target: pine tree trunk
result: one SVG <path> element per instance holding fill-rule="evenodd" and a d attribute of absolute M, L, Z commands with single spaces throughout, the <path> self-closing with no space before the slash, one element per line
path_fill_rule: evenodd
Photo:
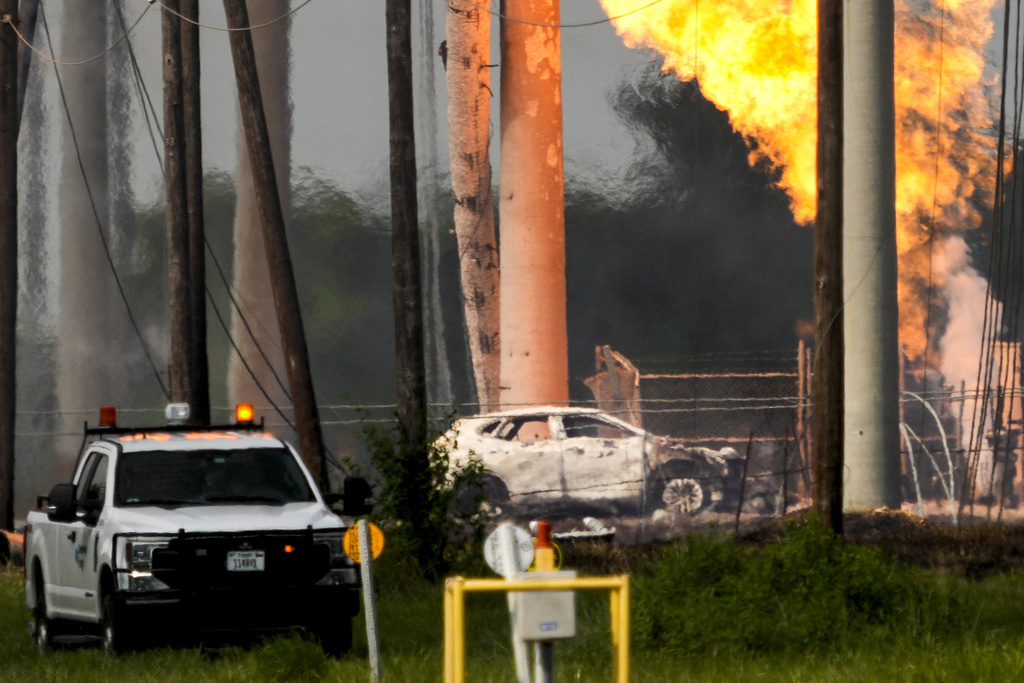
<path fill-rule="evenodd" d="M 455 199 L 454 222 L 459 258 L 465 317 L 474 377 L 481 413 L 498 408 L 500 371 L 499 286 L 498 256 L 495 232 L 489 152 L 490 132 L 490 14 L 469 0 L 454 0 L 448 4 L 446 24 L 446 62 L 448 97 L 449 144 L 452 184 Z"/>

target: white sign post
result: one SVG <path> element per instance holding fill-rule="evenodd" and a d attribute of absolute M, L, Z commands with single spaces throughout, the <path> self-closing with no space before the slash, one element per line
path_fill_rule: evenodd
<path fill-rule="evenodd" d="M 490 568 L 510 581 L 529 567 L 533 560 L 533 540 L 529 532 L 508 522 L 504 522 L 489 535 L 484 544 L 485 559 Z M 509 592 L 507 597 L 512 631 L 512 644 L 515 660 L 518 683 L 531 683 L 529 654 L 526 641 L 519 636 L 515 609 L 516 602 L 514 594 Z"/>
<path fill-rule="evenodd" d="M 379 641 L 373 584 L 372 561 L 373 557 L 369 526 L 365 520 L 357 521 L 358 529 L 360 564 L 360 569 L 363 587 L 363 594 L 371 675 L 371 681 L 381 681 L 382 673 L 380 658 Z"/>

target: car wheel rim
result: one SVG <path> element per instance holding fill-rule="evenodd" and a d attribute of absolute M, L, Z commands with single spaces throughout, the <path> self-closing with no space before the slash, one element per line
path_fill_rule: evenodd
<path fill-rule="evenodd" d="M 703 501 L 703 492 L 699 484 L 692 479 L 674 479 L 668 482 L 661 498 L 668 508 L 677 510 L 684 513 L 694 513 L 699 509 Z"/>

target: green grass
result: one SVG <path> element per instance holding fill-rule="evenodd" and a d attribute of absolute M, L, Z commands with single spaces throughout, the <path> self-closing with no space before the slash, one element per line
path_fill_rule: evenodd
<path fill-rule="evenodd" d="M 679 681 L 854 682 L 1013 681 L 1024 675 L 1024 574 L 1008 574 L 975 581 L 892 566 L 868 551 L 816 546 L 821 540 L 813 537 L 778 544 L 760 552 L 692 541 L 626 563 L 634 576 L 632 681 Z M 295 635 L 273 638 L 248 647 L 156 648 L 120 657 L 105 657 L 96 645 L 75 646 L 39 656 L 24 628 L 30 617 L 23 603 L 21 570 L 0 569 L 0 681 L 171 681 L 368 681 L 369 671 L 363 622 L 357 619 L 354 652 L 339 660 L 326 659 L 315 645 Z M 382 651 L 386 681 L 441 681 L 442 656 L 442 588 L 417 576 L 407 568 L 384 563 L 377 576 Z M 471 595 L 467 597 L 468 681 L 514 681 L 504 596 Z M 578 602 L 578 639 L 555 646 L 559 681 L 611 681 L 607 594 L 581 592 Z M 595 562 L 605 572 L 622 570 L 623 562 Z M 652 637 L 651 622 L 662 618 L 661 635 Z"/>

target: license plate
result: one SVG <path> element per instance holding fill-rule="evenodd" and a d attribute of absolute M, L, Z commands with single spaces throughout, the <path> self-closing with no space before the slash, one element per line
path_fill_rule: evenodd
<path fill-rule="evenodd" d="M 227 571 L 264 571 L 265 567 L 265 554 L 263 550 L 257 551 L 229 551 L 227 554 Z"/>

